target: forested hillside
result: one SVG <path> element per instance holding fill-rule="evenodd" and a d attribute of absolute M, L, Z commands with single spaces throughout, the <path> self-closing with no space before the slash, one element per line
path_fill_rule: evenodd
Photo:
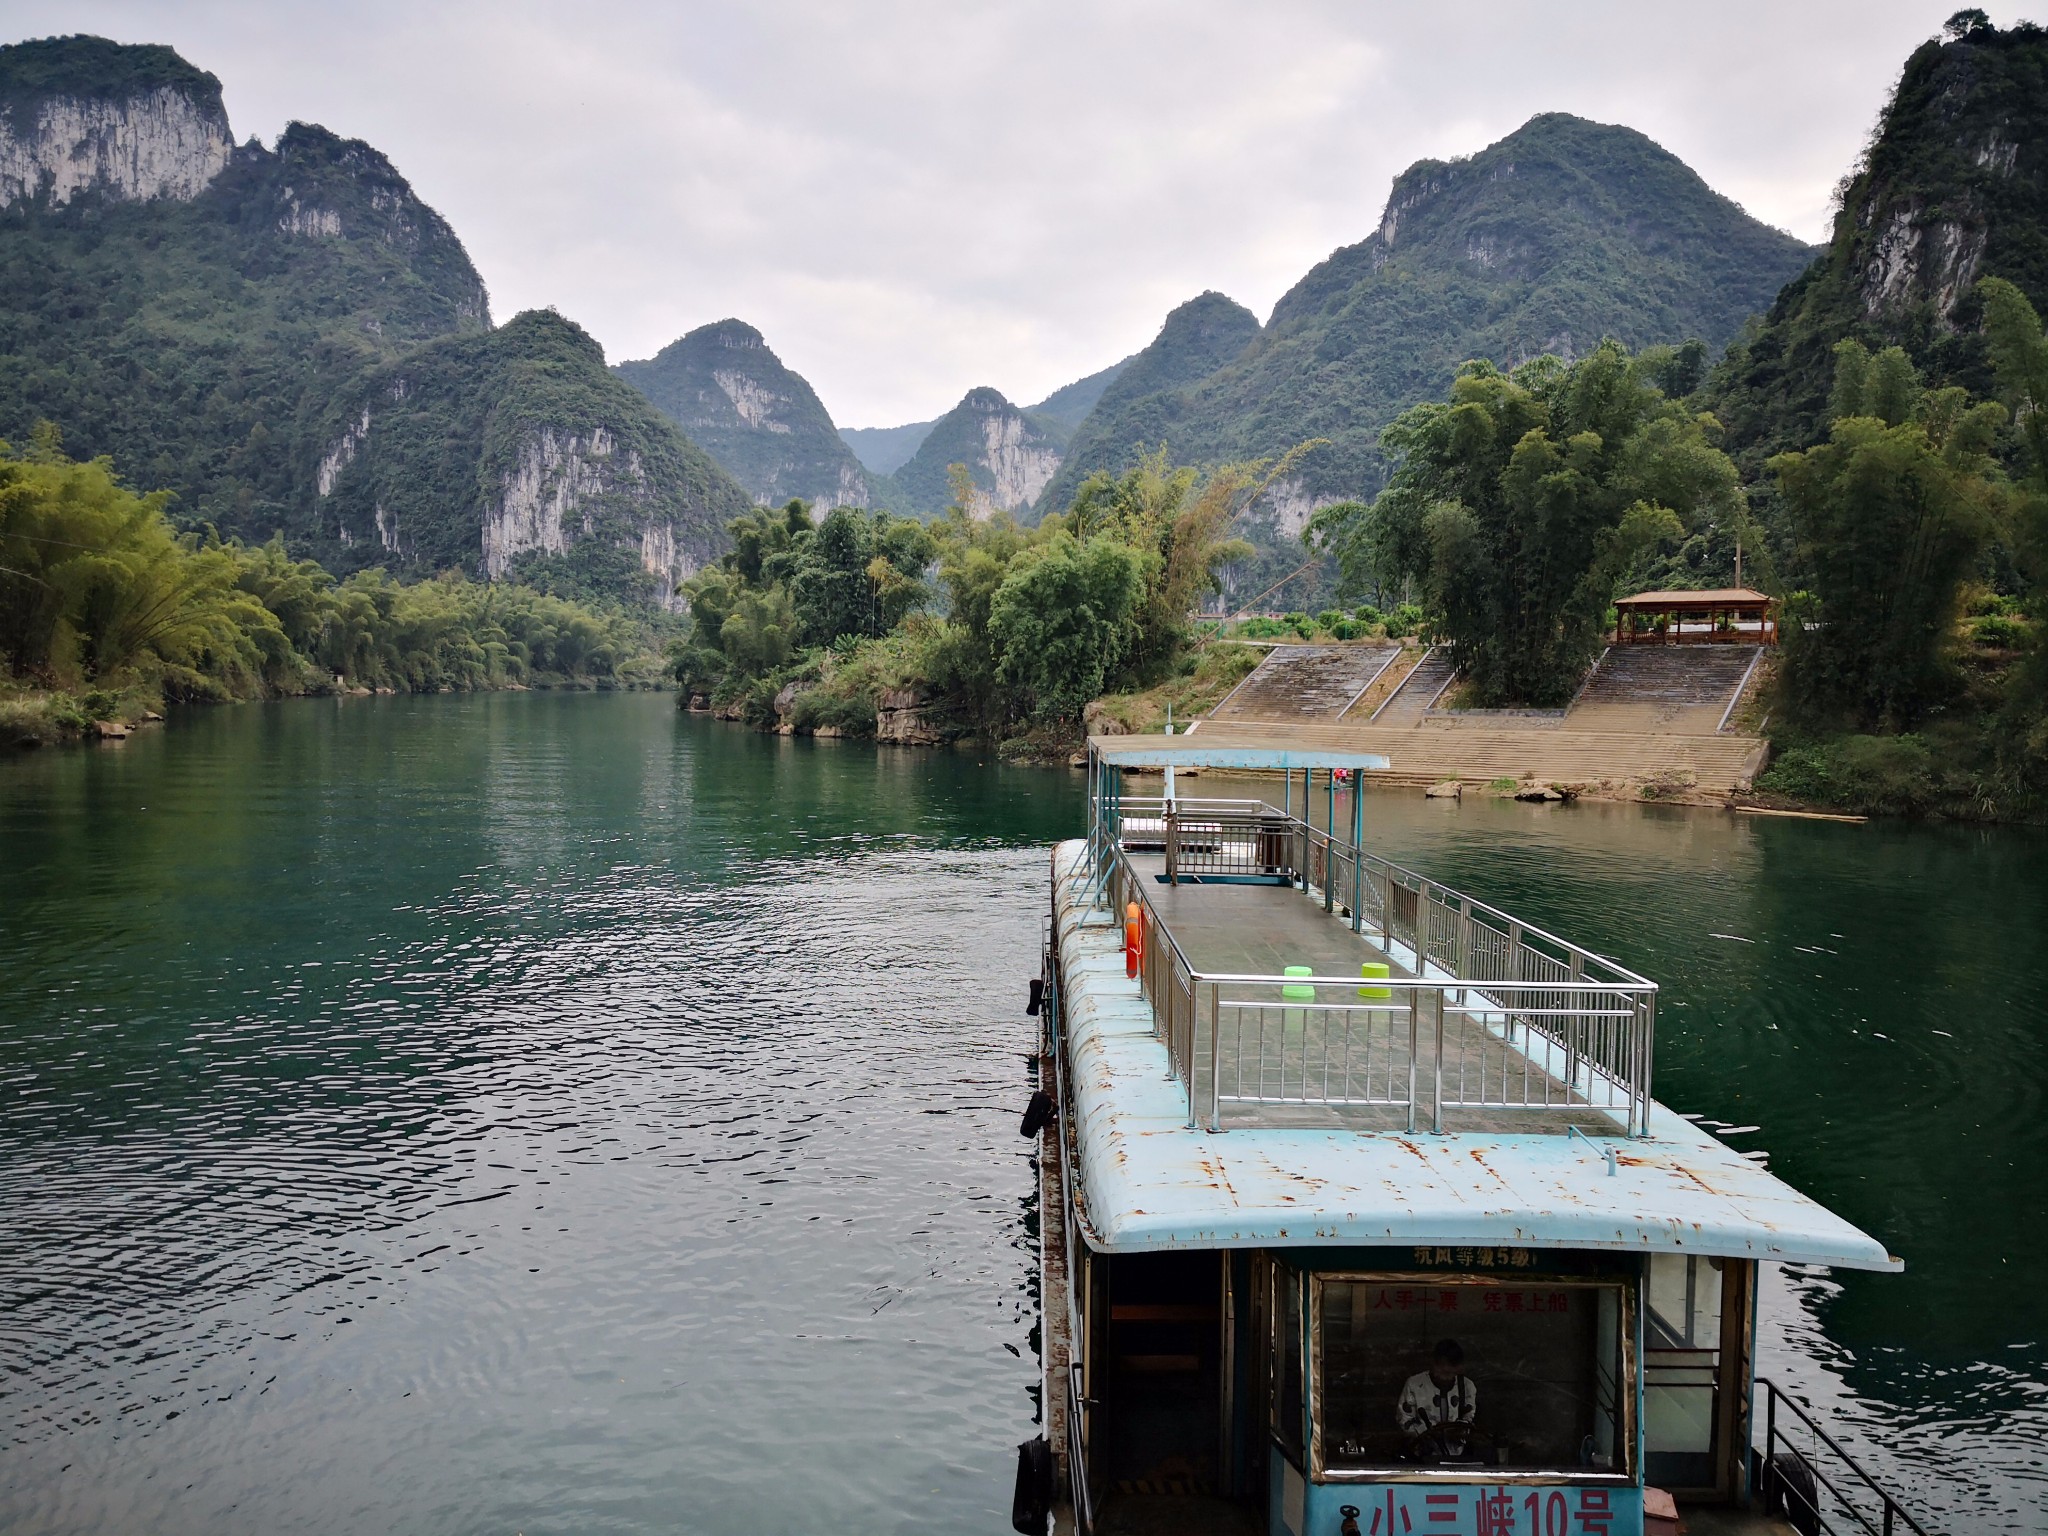
<path fill-rule="evenodd" d="M 1075 430 L 1094 408 L 1105 392 L 1136 359 L 1137 353 L 1108 367 L 1061 387 L 1036 404 L 1024 408 L 1027 414 L 1053 422 L 1070 434 Z"/>
<path fill-rule="evenodd" d="M 1776 450 L 1805 445 L 1822 429 L 1835 370 L 1834 347 L 1852 337 L 1874 348 L 1897 344 L 1934 380 L 1988 392 L 1993 378 L 1973 284 L 1985 276 L 2010 280 L 2037 306 L 2048 305 L 2048 35 L 2025 25 L 2009 31 L 1964 22 L 1944 42 L 1930 41 L 1910 56 L 1864 156 L 1845 178 L 1831 240 L 1820 258 L 1778 297 L 1761 326 L 1740 341 L 1717 372 L 1708 395 L 1739 456 L 1754 467 Z"/>
<path fill-rule="evenodd" d="M 76 36 L 0 47 L 0 437 L 24 442 L 47 419 L 73 455 L 108 456 L 129 483 L 169 491 L 172 521 L 258 542 L 277 532 L 343 571 L 367 564 L 501 576 L 532 550 L 524 569 L 590 593 L 669 596 L 675 580 L 723 545 L 722 523 L 749 499 L 675 429 L 609 375 L 593 342 L 565 322 L 537 315 L 493 333 L 483 283 L 454 233 L 374 147 L 296 122 L 271 147 L 234 145 L 217 80 L 165 49 Z M 592 531 L 602 538 L 560 571 L 547 564 Z"/>
<path fill-rule="evenodd" d="M 731 318 L 692 330 L 649 360 L 618 363 L 613 370 L 642 393 L 760 503 L 780 505 L 795 497 L 828 508 L 839 505 L 867 506 L 872 498 L 866 473 L 809 383 L 784 365 L 753 326 Z"/>
<path fill-rule="evenodd" d="M 1065 508 L 1086 477 L 1099 471 L 1123 473 L 1151 446 L 1181 438 L 1183 391 L 1239 356 L 1261 331 L 1256 316 L 1226 296 L 1212 291 L 1204 293 L 1171 311 L 1153 342 L 1125 362 L 1101 391 L 1097 403 L 1074 430 L 1060 470 L 1041 497 L 1041 512 Z"/>
<path fill-rule="evenodd" d="M 1330 446 L 1305 458 L 1277 507 L 1282 526 L 1296 529 L 1312 505 L 1374 493 L 1386 478 L 1378 431 L 1407 407 L 1441 395 L 1460 362 L 1481 357 L 1506 367 L 1545 352 L 1576 358 L 1608 336 L 1634 347 L 1699 338 L 1718 350 L 1812 258 L 1807 246 L 1747 216 L 1667 151 L 1631 129 L 1548 113 L 1467 160 L 1418 162 L 1397 179 L 1375 232 L 1317 265 L 1279 301 L 1262 334 L 1201 380 L 1138 396 L 1128 372 L 1076 435 L 1075 471 L 1087 438 L 1091 457 L 1127 455 L 1140 443 L 1165 437 L 1176 457 L 1207 461 L 1278 455 L 1303 438 L 1327 438 Z"/>
<path fill-rule="evenodd" d="M 428 338 L 489 327 L 485 288 L 455 235 L 372 147 L 297 123 L 269 151 L 254 143 L 217 156 L 229 133 L 217 83 L 162 48 L 129 49 L 86 38 L 0 47 L 0 89 L 11 160 L 40 170 L 20 179 L 0 219 L 0 434 L 23 441 L 38 418 L 58 423 L 72 452 L 110 455 L 132 480 L 175 492 L 174 516 L 258 536 L 287 524 L 310 483 L 310 419 L 340 383 Z M 162 185 L 136 185 L 104 175 L 67 186 L 58 171 L 77 162 L 64 127 L 75 121 L 96 140 L 126 135 L 130 142 L 109 164 L 148 159 L 178 168 Z M 144 109 L 159 95 L 189 97 L 188 124 L 217 131 L 214 141 Z"/>
<path fill-rule="evenodd" d="M 672 601 L 675 585 L 723 548 L 725 524 L 751 505 L 745 492 L 636 391 L 605 368 L 601 347 L 581 328 L 551 311 L 532 311 L 489 333 L 444 338 L 365 376 L 338 397 L 324 416 L 307 544 L 338 571 L 376 563 L 413 576 L 457 568 L 495 579 L 513 577 L 563 596 Z"/>

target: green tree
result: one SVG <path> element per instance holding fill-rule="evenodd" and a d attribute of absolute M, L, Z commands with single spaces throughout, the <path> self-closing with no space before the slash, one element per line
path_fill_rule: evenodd
<path fill-rule="evenodd" d="M 1130 686 L 1146 687 L 1169 674 L 1190 639 L 1190 621 L 1205 596 L 1220 589 L 1223 568 L 1254 555 L 1253 545 L 1229 532 L 1237 517 L 1303 450 L 1297 449 L 1276 466 L 1263 462 L 1226 464 L 1207 473 L 1170 463 L 1164 443 L 1156 449 L 1141 450 L 1137 464 L 1119 478 L 1100 471 L 1084 481 L 1060 524 L 1078 540 L 1107 535 L 1125 544 L 1137 554 L 1145 587 L 1121 681 Z"/>
<path fill-rule="evenodd" d="M 1028 700 L 1032 715 L 1049 723 L 1077 722 L 1085 705 L 1102 692 L 1106 679 L 1123 659 L 1133 639 L 1133 621 L 1145 590 L 1139 557 L 1126 545 L 1102 535 L 1080 543 L 1061 530 L 1018 560 L 992 596 L 988 628 L 1004 678 Z"/>
<path fill-rule="evenodd" d="M 27 456 L 0 458 L 0 656 L 11 670 L 54 682 L 106 683 L 141 666 L 180 692 L 212 693 L 219 684 L 249 688 L 290 657 L 289 642 L 263 602 L 238 587 L 239 566 L 235 549 L 173 532 L 163 514 L 165 494 L 139 495 L 119 483 L 107 458 L 78 464 L 65 458 L 54 430 L 42 430 Z"/>
<path fill-rule="evenodd" d="M 921 522 L 850 507 L 834 508 L 794 560 L 790 583 L 791 596 L 799 615 L 802 638 L 807 645 L 830 645 L 844 636 L 878 638 L 888 633 L 928 596 L 921 574 L 936 552 L 932 537 Z"/>
<path fill-rule="evenodd" d="M 65 457 L 54 431 L 39 431 L 29 453 L 15 458 L 0 445 L 0 669 L 54 687 L 128 688 L 132 684 L 181 697 L 252 697 L 303 692 L 336 677 L 349 684 L 416 689 L 493 687 L 542 675 L 608 680 L 653 644 L 656 619 L 614 608 L 601 611 L 515 585 L 479 584 L 452 573 L 407 587 L 378 569 L 357 572 L 339 585 L 318 563 L 292 558 L 280 536 L 256 548 L 170 527 L 160 495 L 139 495 L 116 480 L 106 459 L 76 464 Z"/>
<path fill-rule="evenodd" d="M 1787 608 L 1785 685 L 1787 702 L 1800 722 L 1811 728 L 1910 729 L 1953 687 L 1948 655 L 1962 583 L 2000 519 L 2006 495 L 1991 454 L 2007 412 L 1996 402 L 1972 403 L 1962 388 L 1925 390 L 1903 349 L 1892 347 L 1874 355 L 1854 340 L 1839 343 L 1829 440 L 1805 451 L 1774 456 L 1767 467 L 1776 476 L 1809 595 Z"/>
<path fill-rule="evenodd" d="M 996 597 L 1014 563 L 1032 541 L 1006 512 L 979 519 L 971 513 L 975 500 L 973 482 L 963 467 L 955 466 L 951 478 L 953 499 L 944 516 L 930 528 L 938 550 L 939 581 L 947 600 L 947 620 L 931 649 L 932 686 L 951 697 L 985 734 L 999 734 L 1009 720 L 1010 701 L 992 623 Z"/>
<path fill-rule="evenodd" d="M 1748 516 L 1734 468 L 1716 445 L 1716 424 L 1666 398 L 1654 381 L 1673 366 L 1665 350 L 1635 358 L 1610 340 L 1573 365 L 1542 357 L 1506 374 L 1483 360 L 1461 368 L 1447 400 L 1414 408 L 1388 427 L 1382 441 L 1401 461 L 1386 490 L 1366 509 L 1353 502 L 1326 509 L 1311 522 L 1309 539 L 1336 554 L 1349 587 L 1393 588 L 1415 580 L 1427 596 L 1433 624 L 1482 704 L 1551 705 L 1569 698 L 1597 649 L 1605 612 L 1632 565 L 1649 551 L 1699 527 L 1740 525 Z"/>
<path fill-rule="evenodd" d="M 2004 708 L 2006 768 L 2013 777 L 2038 783 L 2048 779 L 2048 646 L 2042 635 L 2048 624 L 2048 339 L 2039 316 L 2019 288 L 2001 279 L 1987 279 L 1977 286 L 1985 308 L 1984 329 L 1993 360 L 1999 392 L 2011 412 L 2018 442 L 2020 483 L 2012 505 L 2012 539 L 2017 565 L 2029 584 L 2026 600 L 2034 625 L 2027 652 L 2009 686 Z"/>
<path fill-rule="evenodd" d="M 790 552 L 809 540 L 814 532 L 809 510 L 804 502 L 794 499 L 779 509 L 764 508 L 733 519 L 726 524 L 733 546 L 720 564 L 748 583 L 759 584 L 788 578 Z"/>
<path fill-rule="evenodd" d="M 780 586 L 742 591 L 720 628 L 720 649 L 731 664 L 747 677 L 758 678 L 787 662 L 795 650 L 798 628 L 796 613 L 786 590 Z"/>

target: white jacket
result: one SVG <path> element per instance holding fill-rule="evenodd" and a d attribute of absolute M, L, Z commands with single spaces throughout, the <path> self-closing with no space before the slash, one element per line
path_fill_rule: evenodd
<path fill-rule="evenodd" d="M 1470 1377 L 1459 1375 L 1450 1388 L 1439 1388 L 1427 1370 L 1409 1378 L 1402 1389 L 1396 1408 L 1397 1425 L 1405 1434 L 1418 1434 L 1445 1422 L 1473 1424 L 1476 1412 L 1476 1388 Z"/>

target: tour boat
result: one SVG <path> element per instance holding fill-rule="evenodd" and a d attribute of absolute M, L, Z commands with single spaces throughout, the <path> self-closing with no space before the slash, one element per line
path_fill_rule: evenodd
<path fill-rule="evenodd" d="M 1651 1094 L 1657 984 L 1610 959 L 1374 855 L 1364 846 L 1362 798 L 1339 788 L 1388 765 L 1371 754 L 1205 744 L 1193 735 L 1092 739 L 1087 834 L 1052 851 L 1049 935 L 1032 1005 L 1041 1015 L 1041 1086 L 1025 1126 L 1039 1137 L 1045 1436 L 1021 1449 L 1015 1524 L 1081 1534 L 1263 1532 L 1277 1536 L 1638 1536 L 1681 1506 L 1698 1529 L 1905 1532 L 1922 1528 L 1754 1365 L 1759 1264 L 1900 1270 L 1884 1246 Z M 1280 801 L 1176 798 L 1174 768 L 1263 774 Z M 1125 792 L 1137 773 L 1163 773 L 1148 795 Z"/>

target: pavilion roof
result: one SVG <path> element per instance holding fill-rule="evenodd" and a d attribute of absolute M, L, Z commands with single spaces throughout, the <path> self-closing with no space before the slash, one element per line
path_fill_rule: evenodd
<path fill-rule="evenodd" d="M 1726 588 L 1697 590 L 1660 590 L 1641 593 L 1618 599 L 1615 607 L 1668 608 L 1686 606 L 1768 605 L 1775 601 L 1769 595 L 1747 588 Z"/>

